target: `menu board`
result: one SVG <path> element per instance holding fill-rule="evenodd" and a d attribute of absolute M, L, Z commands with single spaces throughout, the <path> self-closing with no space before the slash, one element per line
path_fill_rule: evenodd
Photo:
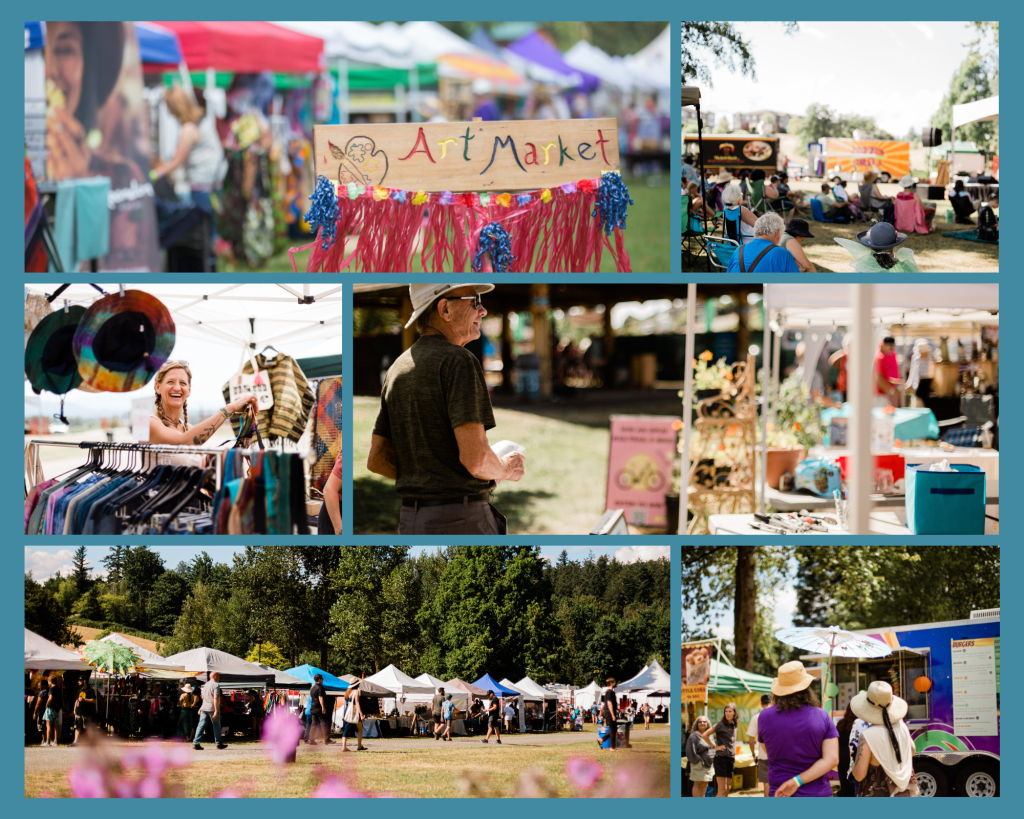
<path fill-rule="evenodd" d="M 707 687 L 710 679 L 714 645 L 713 643 L 683 647 L 683 658 L 686 674 L 683 680 L 682 693 L 682 702 L 707 702 Z"/>
<path fill-rule="evenodd" d="M 954 723 L 954 733 L 958 736 L 998 736 L 997 676 L 996 671 L 996 647 L 994 638 L 979 638 L 967 640 L 952 640 L 951 644 Z"/>

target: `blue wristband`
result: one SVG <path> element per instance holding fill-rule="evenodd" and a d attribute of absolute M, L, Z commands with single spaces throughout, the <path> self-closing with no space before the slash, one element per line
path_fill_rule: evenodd
<path fill-rule="evenodd" d="M 798 783 L 798 787 L 803 787 L 804 784 L 801 779 L 798 775 L 796 775 L 792 778 Z"/>

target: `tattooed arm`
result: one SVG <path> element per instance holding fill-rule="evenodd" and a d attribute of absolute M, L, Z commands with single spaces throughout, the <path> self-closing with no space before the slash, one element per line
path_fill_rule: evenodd
<path fill-rule="evenodd" d="M 247 405 L 251 405 L 254 410 L 258 409 L 256 396 L 246 395 L 227 405 L 216 413 L 194 425 L 190 425 L 188 430 L 166 426 L 156 414 L 150 418 L 150 443 L 183 446 L 198 446 L 206 443 L 219 428 L 227 421 L 229 416 L 242 411 Z"/>

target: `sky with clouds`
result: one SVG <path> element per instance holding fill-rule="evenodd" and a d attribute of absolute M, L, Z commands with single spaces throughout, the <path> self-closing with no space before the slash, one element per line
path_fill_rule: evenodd
<path fill-rule="evenodd" d="M 549 560 L 556 560 L 563 547 L 568 551 L 570 559 L 583 561 L 591 551 L 596 557 L 604 554 L 625 563 L 653 560 L 670 557 L 669 546 L 641 546 L 605 547 L 589 546 L 542 547 L 542 556 Z M 52 577 L 59 570 L 64 577 L 72 570 L 75 547 L 48 546 L 44 547 L 25 547 L 25 571 L 30 571 L 38 582 Z M 189 562 L 203 551 L 207 552 L 216 563 L 233 564 L 233 554 L 244 552 L 244 546 L 149 546 L 163 557 L 167 568 L 174 568 L 181 561 Z M 86 546 L 86 555 L 94 574 L 101 574 L 103 569 L 100 561 L 108 554 L 109 546 Z M 435 550 L 439 547 L 415 546 L 409 550 L 413 555 Z"/>
<path fill-rule="evenodd" d="M 716 64 L 708 52 L 697 52 L 712 74 L 713 88 L 701 88 L 702 110 L 720 115 L 767 109 L 802 116 L 812 102 L 822 103 L 839 112 L 874 117 L 878 125 L 900 138 L 912 127 L 919 131 L 930 122 L 968 50 L 966 44 L 974 37 L 963 22 L 800 22 L 797 34 L 788 37 L 780 24 L 768 22 L 740 22 L 734 24 L 750 45 L 756 64 L 757 82 Z M 868 71 L 868 65 L 877 65 L 877 72 Z"/>

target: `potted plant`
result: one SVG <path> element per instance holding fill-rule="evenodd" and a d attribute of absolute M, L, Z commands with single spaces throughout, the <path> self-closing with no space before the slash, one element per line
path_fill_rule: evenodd
<path fill-rule="evenodd" d="M 768 425 L 766 474 L 768 485 L 778 489 L 781 476 L 787 472 L 793 472 L 810 448 L 821 443 L 823 439 L 823 431 L 820 420 L 821 406 L 812 400 L 807 384 L 801 379 L 790 377 L 781 382 L 777 401 L 775 405 L 775 422 Z M 758 432 L 760 438 L 760 426 Z"/>

